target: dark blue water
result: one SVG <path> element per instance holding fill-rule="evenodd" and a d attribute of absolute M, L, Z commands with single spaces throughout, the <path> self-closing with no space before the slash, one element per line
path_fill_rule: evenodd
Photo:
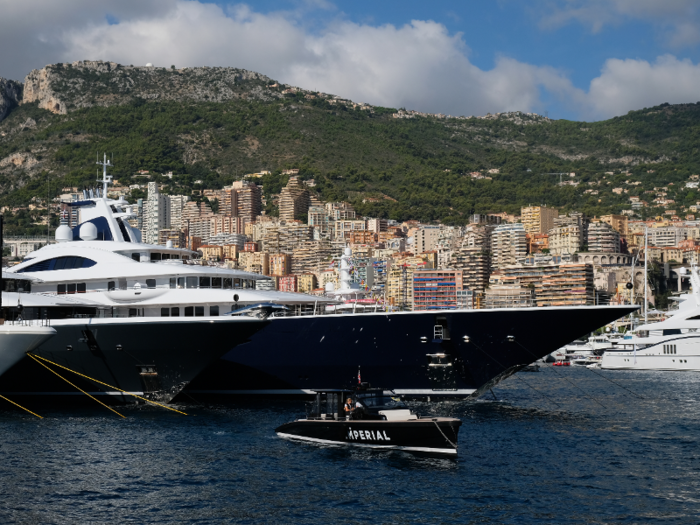
<path fill-rule="evenodd" d="M 402 452 L 378 452 L 321 447 L 287 442 L 276 437 L 272 429 L 303 411 L 302 402 L 240 403 L 228 406 L 186 406 L 187 417 L 151 408 L 123 408 L 125 421 L 104 409 L 42 409 L 43 421 L 24 415 L 0 400 L 0 523 L 19 523 L 383 523 L 700 523 L 700 373 L 597 372 L 642 395 L 643 400 L 585 369 L 549 369 L 536 373 L 522 373 L 494 389 L 498 401 L 485 399 L 475 402 L 412 403 L 417 412 L 457 416 L 464 421 L 460 434 L 460 452 L 457 460 L 418 457 Z"/>

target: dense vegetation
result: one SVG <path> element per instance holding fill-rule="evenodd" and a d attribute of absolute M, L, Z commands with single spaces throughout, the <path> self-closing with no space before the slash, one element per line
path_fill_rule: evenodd
<path fill-rule="evenodd" d="M 0 162 L 16 152 L 37 160 L 36 166 L 0 167 L 0 206 L 25 206 L 33 199 L 44 199 L 48 190 L 53 197 L 65 186 L 91 186 L 96 177 L 95 154 L 114 155 L 114 175 L 123 185 L 148 182 L 136 176 L 138 169 L 160 174 L 173 171 L 172 179 L 157 174 L 150 178 L 166 185 L 165 193 L 191 193 L 192 189 L 220 188 L 247 173 L 269 170 L 273 173 L 262 178 L 266 196 L 277 194 L 288 179 L 280 173 L 285 168 L 299 168 L 302 179 L 315 179 L 315 189 L 323 200 L 351 200 L 361 214 L 399 219 L 416 219 L 457 224 L 466 222 L 470 213 L 516 211 L 524 204 L 545 204 L 595 215 L 629 209 L 629 196 L 637 195 L 651 203 L 654 197 L 643 192 L 672 183 L 667 191 L 677 211 L 700 200 L 699 191 L 683 187 L 691 174 L 700 173 L 700 105 L 659 106 L 598 123 L 555 121 L 519 114 L 487 119 L 392 118 L 393 109 L 378 108 L 372 113 L 298 95 L 272 101 L 238 99 L 221 103 L 146 102 L 139 99 L 123 105 L 83 109 L 57 116 L 28 103 L 14 109 L 0 125 Z M 31 232 L 32 214 L 27 211 L 8 218 L 10 233 Z M 560 172 L 574 172 L 578 186 L 558 186 Z M 474 179 L 468 174 L 479 171 L 493 180 Z M 610 190 L 622 186 L 629 193 L 617 195 Z M 641 213 L 656 215 L 661 210 L 648 208 Z M 499 174 L 487 174 L 487 169 L 499 169 Z M 37 125 L 25 126 L 29 118 Z M 583 193 L 592 189 L 597 195 Z"/>

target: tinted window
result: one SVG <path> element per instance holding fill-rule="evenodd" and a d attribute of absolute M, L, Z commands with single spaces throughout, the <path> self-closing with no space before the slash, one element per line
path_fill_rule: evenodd
<path fill-rule="evenodd" d="M 210 316 L 219 316 L 219 306 L 211 306 L 210 309 Z"/>
<path fill-rule="evenodd" d="M 132 255 L 131 256 L 134 261 L 140 262 L 140 254 L 138 253 L 132 253 Z"/>
<path fill-rule="evenodd" d="M 178 277 L 177 280 L 177 287 L 178 289 L 182 289 L 185 288 L 185 278 L 183 277 Z"/>
<path fill-rule="evenodd" d="M 128 316 L 131 317 L 136 317 L 138 316 L 138 312 L 137 309 L 133 308 L 130 308 L 129 311 Z"/>
<path fill-rule="evenodd" d="M 86 293 L 86 283 L 78 283 L 77 286 L 77 293 Z"/>
<path fill-rule="evenodd" d="M 210 288 L 211 284 L 211 280 L 210 277 L 200 277 L 199 280 L 199 287 L 202 288 Z"/>
<path fill-rule="evenodd" d="M 170 312 L 169 308 L 161 308 L 161 316 L 164 317 L 168 317 L 170 316 Z"/>
<path fill-rule="evenodd" d="M 156 279 L 146 279 L 146 284 L 147 288 L 152 289 L 156 288 Z"/>
<path fill-rule="evenodd" d="M 59 257 L 35 263 L 18 271 L 18 273 L 69 269 L 86 268 L 94 266 L 97 263 L 89 258 L 68 256 L 69 257 Z"/>
<path fill-rule="evenodd" d="M 60 294 L 65 294 L 66 292 L 66 285 L 64 284 L 61 284 L 57 285 L 57 293 Z"/>
<path fill-rule="evenodd" d="M 116 286 L 116 282 L 114 281 L 109 281 L 108 284 L 108 291 L 115 290 Z"/>
<path fill-rule="evenodd" d="M 221 288 L 222 286 L 222 278 L 218 277 L 220 278 L 213 277 L 215 278 L 212 278 L 212 285 L 211 283 L 212 288 Z"/>
<path fill-rule="evenodd" d="M 204 307 L 202 306 L 196 306 L 195 309 L 195 316 L 204 316 Z"/>
<path fill-rule="evenodd" d="M 223 288 L 226 289 L 231 289 L 232 287 L 232 279 L 230 278 L 223 278 Z"/>
<path fill-rule="evenodd" d="M 171 289 L 175 289 L 176 287 L 177 278 L 173 277 L 172 276 L 169 280 L 169 286 Z"/>
<path fill-rule="evenodd" d="M 190 306 L 186 307 L 185 306 L 184 312 L 185 316 L 194 316 L 194 307 Z"/>
<path fill-rule="evenodd" d="M 68 294 L 72 294 L 76 293 L 76 284 L 74 283 L 70 284 L 67 284 L 67 292 Z"/>
<path fill-rule="evenodd" d="M 186 278 L 187 288 L 197 288 L 198 282 L 198 278 L 196 277 L 188 277 Z"/>
<path fill-rule="evenodd" d="M 180 308 L 178 307 L 174 307 L 172 308 L 171 309 L 171 316 L 176 317 L 180 316 Z"/>

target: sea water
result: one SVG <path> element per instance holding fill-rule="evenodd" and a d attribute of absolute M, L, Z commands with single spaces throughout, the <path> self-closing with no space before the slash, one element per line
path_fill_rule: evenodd
<path fill-rule="evenodd" d="M 595 371 L 581 368 L 557 369 L 547 366 L 537 373 L 517 373 L 478 401 L 411 402 L 416 413 L 462 418 L 457 459 L 424 457 L 402 452 L 382 452 L 294 443 L 276 437 L 273 428 L 304 413 L 303 401 L 240 401 L 224 405 L 178 405 L 188 416 L 148 407 L 119 408 L 126 420 L 102 408 L 39 408 L 42 421 L 0 402 L 0 523 L 402 523 L 698 523 L 700 511 L 700 373 Z"/>

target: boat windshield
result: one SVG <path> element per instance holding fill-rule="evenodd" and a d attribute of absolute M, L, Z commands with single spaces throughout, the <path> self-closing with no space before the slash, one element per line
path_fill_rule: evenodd
<path fill-rule="evenodd" d="M 377 393 L 358 394 L 357 399 L 364 407 L 371 408 L 385 408 L 389 409 L 406 408 L 406 405 L 401 401 L 399 397 L 393 395 L 389 392 L 379 392 Z"/>

